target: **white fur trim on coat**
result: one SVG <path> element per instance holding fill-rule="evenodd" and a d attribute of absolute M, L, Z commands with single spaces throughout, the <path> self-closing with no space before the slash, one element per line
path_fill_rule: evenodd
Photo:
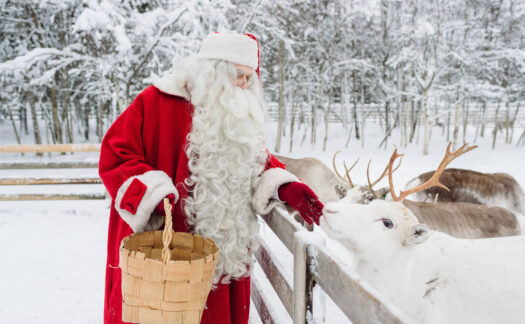
<path fill-rule="evenodd" d="M 179 200 L 179 195 L 170 177 L 164 171 L 149 171 L 141 175 L 130 177 L 122 184 L 117 193 L 115 201 L 115 208 L 122 218 L 132 229 L 135 233 L 139 233 L 145 230 L 158 230 L 163 223 L 163 219 L 159 219 L 158 215 L 151 217 L 154 210 L 159 202 L 167 195 L 173 193 L 175 196 L 175 201 Z M 142 182 L 147 188 L 138 206 L 134 215 L 128 211 L 119 207 L 124 195 L 131 183 L 136 178 Z"/>
<path fill-rule="evenodd" d="M 180 85 L 181 81 L 176 79 L 174 72 L 173 72 L 153 81 L 153 85 L 162 92 L 173 95 L 177 96 L 182 97 L 189 101 L 190 99 L 190 95 L 185 87 L 185 84 L 181 84 Z"/>
<path fill-rule="evenodd" d="M 278 205 L 282 206 L 282 202 L 272 198 L 279 187 L 283 184 L 291 182 L 300 181 L 296 176 L 282 168 L 271 168 L 264 172 L 260 177 L 256 185 L 256 188 L 253 200 L 254 207 L 257 214 L 262 215 L 268 214 L 274 207 Z"/>

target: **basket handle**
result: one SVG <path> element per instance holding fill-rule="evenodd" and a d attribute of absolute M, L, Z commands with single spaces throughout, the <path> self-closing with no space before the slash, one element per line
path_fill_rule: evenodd
<path fill-rule="evenodd" d="M 170 251 L 169 247 L 172 240 L 173 233 L 172 224 L 172 206 L 168 198 L 164 198 L 165 220 L 165 224 L 162 236 L 163 238 L 162 260 L 164 265 L 166 265 L 170 258 Z"/>

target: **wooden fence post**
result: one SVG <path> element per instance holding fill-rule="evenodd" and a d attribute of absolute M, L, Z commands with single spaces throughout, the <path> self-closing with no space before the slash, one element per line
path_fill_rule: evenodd
<path fill-rule="evenodd" d="M 317 245 L 326 246 L 326 239 L 318 234 L 303 229 L 294 233 L 294 285 L 293 289 L 294 297 L 294 309 L 293 320 L 294 324 L 302 324 L 312 322 L 314 313 L 313 304 L 314 293 L 313 290 L 315 283 L 314 275 L 311 271 L 315 268 L 316 260 L 315 249 L 309 248 Z"/>
<path fill-rule="evenodd" d="M 305 324 L 306 318 L 307 280 L 307 247 L 300 234 L 303 231 L 299 231 L 294 234 L 294 281 L 293 291 L 294 299 L 294 305 L 293 324 Z"/>

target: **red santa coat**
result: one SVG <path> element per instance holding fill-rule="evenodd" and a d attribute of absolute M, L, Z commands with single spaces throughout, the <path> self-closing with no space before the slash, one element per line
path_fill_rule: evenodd
<path fill-rule="evenodd" d="M 150 217 L 158 203 L 167 195 L 171 193 L 175 194 L 177 200 L 173 214 L 173 230 L 186 232 L 190 231 L 180 202 L 189 194 L 182 185 L 184 180 L 189 176 L 188 161 L 185 150 L 187 136 L 191 129 L 193 107 L 186 89 L 176 88 L 172 75 L 168 75 L 144 90 L 119 117 L 110 128 L 103 139 L 100 156 L 99 169 L 100 176 L 113 200 L 111 210 L 109 224 L 106 274 L 104 323 L 122 323 L 122 313 L 121 271 L 118 267 L 119 263 L 119 247 L 122 239 L 132 233 L 160 229 L 162 217 Z M 229 284 L 219 284 L 217 288 L 210 292 L 201 323 L 248 323 L 250 292 L 250 278 L 246 277 L 239 280 L 234 280 Z M 271 198 L 273 194 L 281 184 L 298 180 L 295 176 L 281 168 L 282 164 L 269 154 L 266 171 L 262 174 L 256 185 L 253 202 L 257 214 L 267 214 L 278 202 Z"/>

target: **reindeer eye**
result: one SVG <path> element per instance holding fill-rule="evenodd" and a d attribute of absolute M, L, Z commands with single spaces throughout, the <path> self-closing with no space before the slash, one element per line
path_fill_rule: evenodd
<path fill-rule="evenodd" d="M 393 227 L 393 222 L 389 219 L 387 219 L 383 218 L 382 221 L 385 227 L 389 228 L 389 229 Z"/>
<path fill-rule="evenodd" d="M 364 198 L 369 201 L 370 201 L 374 200 L 374 196 L 373 194 L 369 194 Z"/>

